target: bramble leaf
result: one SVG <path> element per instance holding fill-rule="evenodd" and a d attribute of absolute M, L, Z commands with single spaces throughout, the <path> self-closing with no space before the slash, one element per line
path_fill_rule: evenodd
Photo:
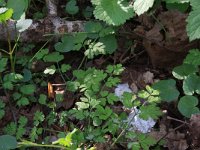
<path fill-rule="evenodd" d="M 139 15 L 143 14 L 143 13 L 148 11 L 153 5 L 154 4 L 154 0 L 136 0 L 134 3 L 133 8 L 134 6 L 134 11 L 135 11 L 137 15 Z"/>

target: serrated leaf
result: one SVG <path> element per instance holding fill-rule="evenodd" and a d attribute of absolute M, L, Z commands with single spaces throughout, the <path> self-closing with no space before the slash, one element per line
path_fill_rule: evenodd
<path fill-rule="evenodd" d="M 8 135 L 3 135 L 1 136 L 0 137 L 0 150 L 5 150 L 16 149 L 17 147 L 17 142 L 15 137 Z"/>
<path fill-rule="evenodd" d="M 159 106 L 158 108 L 155 104 L 150 104 L 146 106 L 144 106 L 144 105 L 140 107 L 141 114 L 140 112 L 139 117 L 141 117 L 141 118 L 146 120 L 150 118 L 154 119 L 158 119 L 158 117 L 162 115 L 162 113 L 160 109 L 159 110 Z"/>
<path fill-rule="evenodd" d="M 49 49 L 45 48 L 47 49 L 42 49 L 35 54 L 35 58 L 38 60 L 42 59 L 43 57 L 49 53 Z"/>
<path fill-rule="evenodd" d="M 181 80 L 185 79 L 188 75 L 196 73 L 198 70 L 198 68 L 193 65 L 189 64 L 183 64 L 180 66 L 178 66 L 173 69 L 172 73 L 174 77 Z"/>
<path fill-rule="evenodd" d="M 0 58 L 0 72 L 3 72 L 4 71 L 7 64 L 8 59 L 6 58 Z"/>
<path fill-rule="evenodd" d="M 134 16 L 133 10 L 126 2 L 119 0 L 102 0 L 98 2 L 92 2 L 96 4 L 97 4 L 95 8 L 94 13 L 95 18 L 106 22 L 107 24 L 111 25 L 115 25 L 117 26 L 123 24 L 127 20 Z"/>
<path fill-rule="evenodd" d="M 200 76 L 198 76 L 194 74 L 190 75 L 183 81 L 183 89 L 185 94 L 188 95 L 193 95 L 196 91 L 196 93 L 200 94 Z"/>
<path fill-rule="evenodd" d="M 168 79 L 170 80 L 162 80 L 158 82 L 153 85 L 153 89 L 157 90 L 160 94 L 161 100 L 169 102 L 176 100 L 177 100 L 178 97 L 180 93 L 179 92 L 176 87 L 176 81 L 172 79 Z"/>
<path fill-rule="evenodd" d="M 189 37 L 189 40 L 192 41 L 196 39 L 199 39 L 200 37 L 200 1 L 198 0 L 190 0 L 190 3 L 193 9 L 189 14 L 188 18 L 187 19 L 187 28 L 186 26 L 187 33 Z"/>
<path fill-rule="evenodd" d="M 191 64 L 198 67 L 199 65 L 200 67 L 200 58 L 199 60 L 200 56 L 200 50 L 198 49 L 193 49 L 189 51 L 189 53 L 184 60 L 184 63 L 189 64 Z"/>
<path fill-rule="evenodd" d="M 143 13 L 148 11 L 153 5 L 154 4 L 154 0 L 136 0 L 134 3 L 133 8 L 134 6 L 134 11 L 135 11 L 137 15 L 139 15 L 143 14 Z"/>
<path fill-rule="evenodd" d="M 181 113 L 183 116 L 190 118 L 192 114 L 200 113 L 199 108 L 195 106 L 199 105 L 198 104 L 198 99 L 196 97 L 192 96 L 185 96 L 181 98 L 178 104 L 178 109 Z"/>

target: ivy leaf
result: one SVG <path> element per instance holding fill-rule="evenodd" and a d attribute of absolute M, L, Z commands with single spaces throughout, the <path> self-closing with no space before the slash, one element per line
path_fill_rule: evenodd
<path fill-rule="evenodd" d="M 103 43 L 105 46 L 105 50 L 107 54 L 112 54 L 117 48 L 117 41 L 114 35 L 109 35 L 105 36 L 99 39 L 99 42 Z"/>
<path fill-rule="evenodd" d="M 49 54 L 44 56 L 43 60 L 46 62 L 58 62 L 64 59 L 64 56 L 62 55 L 58 52 L 53 52 Z"/>
<path fill-rule="evenodd" d="M 163 80 L 158 82 L 153 85 L 153 89 L 157 90 L 160 94 L 161 100 L 163 100 L 169 102 L 176 100 L 177 100 L 178 97 L 180 93 L 179 92 L 176 87 L 176 81 L 172 79 L 168 79 L 170 80 Z"/>
<path fill-rule="evenodd" d="M 17 142 L 15 137 L 8 135 L 3 135 L 1 136 L 0 137 L 0 150 L 5 150 L 16 149 L 17 147 Z"/>
<path fill-rule="evenodd" d="M 190 0 L 190 4 L 191 4 L 193 10 L 189 13 L 189 15 L 187 19 L 187 28 L 186 26 L 187 33 L 189 37 L 189 40 L 192 41 L 196 39 L 199 39 L 200 37 L 200 1 L 198 0 Z"/>
<path fill-rule="evenodd" d="M 127 20 L 134 16 L 133 10 L 129 5 L 127 2 L 120 0 L 100 0 L 98 1 L 93 1 L 93 5 L 94 3 L 96 6 L 94 12 L 94 14 L 95 18 L 106 22 L 107 24 L 112 25 L 113 25 L 117 26 L 122 24 Z"/>
<path fill-rule="evenodd" d="M 181 113 L 183 116 L 190 118 L 192 114 L 200 113 L 199 108 L 195 106 L 199 105 L 198 104 L 198 99 L 196 97 L 192 96 L 183 96 L 180 100 L 178 104 L 178 109 Z"/>
<path fill-rule="evenodd" d="M 198 76 L 194 74 L 190 75 L 183 81 L 183 89 L 185 94 L 188 95 L 193 95 L 196 91 L 196 93 L 200 94 L 200 76 Z"/>
<path fill-rule="evenodd" d="M 29 95 L 34 93 L 36 89 L 35 85 L 31 84 L 26 84 L 28 85 L 23 85 L 20 87 L 20 91 L 22 94 Z"/>
<path fill-rule="evenodd" d="M 139 15 L 143 14 L 143 13 L 148 11 L 153 5 L 154 4 L 154 0 L 136 0 L 134 3 L 133 8 L 134 6 L 134 11 L 135 11 L 137 15 Z"/>
<path fill-rule="evenodd" d="M 193 49 L 189 51 L 189 53 L 186 57 L 184 61 L 184 63 L 189 64 L 191 64 L 198 67 L 199 65 L 200 67 L 200 58 L 199 60 L 200 56 L 200 52 L 199 49 Z"/>
<path fill-rule="evenodd" d="M 180 80 L 181 80 L 185 79 L 188 75 L 196 73 L 198 70 L 198 68 L 193 65 L 189 64 L 183 64 L 180 66 L 178 66 L 174 68 L 172 73 L 174 77 Z"/>
<path fill-rule="evenodd" d="M 74 15 L 78 13 L 79 9 L 79 6 L 78 8 L 76 0 L 70 0 L 66 5 L 66 9 L 65 7 L 66 12 L 72 15 Z"/>

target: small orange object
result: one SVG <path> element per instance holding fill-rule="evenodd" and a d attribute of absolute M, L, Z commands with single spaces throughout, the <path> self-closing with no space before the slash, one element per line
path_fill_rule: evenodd
<path fill-rule="evenodd" d="M 55 98 L 55 95 L 52 84 L 49 82 L 48 83 L 48 98 Z"/>

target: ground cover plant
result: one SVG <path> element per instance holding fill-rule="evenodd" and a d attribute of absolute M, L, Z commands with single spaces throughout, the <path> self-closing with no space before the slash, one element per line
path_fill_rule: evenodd
<path fill-rule="evenodd" d="M 83 149 L 94 150 L 111 149 L 116 150 L 120 149 L 145 150 L 170 149 L 183 150 L 200 148 L 199 116 L 200 73 L 200 53 L 198 41 L 200 37 L 199 24 L 199 14 L 200 2 L 196 0 L 102 0 L 70 0 L 66 1 L 52 0 L 41 1 L 37 0 L 0 0 L 0 150 L 21 149 L 54 149 L 79 150 Z"/>

